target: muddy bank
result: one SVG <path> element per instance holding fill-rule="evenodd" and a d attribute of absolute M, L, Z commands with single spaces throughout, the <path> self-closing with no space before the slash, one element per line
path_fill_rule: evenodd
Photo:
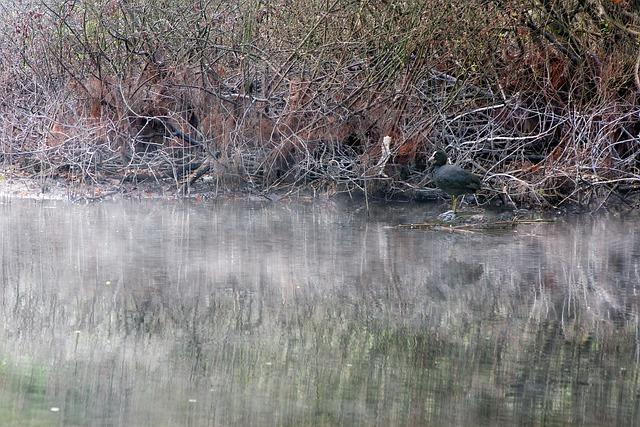
<path fill-rule="evenodd" d="M 308 188 L 290 189 L 274 189 L 270 191 L 260 192 L 250 188 L 221 188 L 211 176 L 205 176 L 186 193 L 170 179 L 156 180 L 150 178 L 135 180 L 103 180 L 93 183 L 79 183 L 62 177 L 48 178 L 36 178 L 9 173 L 0 173 L 0 198 L 7 199 L 54 200 L 75 203 L 96 203 L 106 201 L 131 200 L 236 200 L 283 203 L 296 202 L 325 202 L 346 203 L 357 210 L 367 211 L 371 209 L 377 210 L 381 207 L 427 205 L 431 206 L 428 213 L 417 223 L 399 224 L 408 228 L 431 229 L 440 225 L 462 229 L 486 229 L 498 223 L 517 225 L 521 222 L 553 219 L 567 215 L 581 214 L 610 213 L 617 215 L 637 215 L 640 202 L 636 194 L 613 198 L 605 204 L 601 203 L 588 206 L 567 203 L 559 207 L 551 206 L 543 207 L 526 204 L 518 207 L 502 205 L 498 199 L 488 200 L 482 196 L 467 196 L 459 215 L 449 221 L 443 221 L 440 214 L 450 209 L 450 198 L 437 189 L 428 187 L 411 188 L 406 191 L 366 195 L 362 192 L 352 191 L 314 191 Z"/>
<path fill-rule="evenodd" d="M 197 187 L 193 187 L 188 193 L 183 192 L 168 180 L 160 180 L 156 181 L 149 179 L 131 180 L 123 181 L 115 179 L 107 179 L 92 183 L 79 183 L 60 177 L 40 179 L 26 176 L 6 175 L 0 175 L 0 197 L 42 200 L 57 200 L 75 202 L 86 202 L 131 199 L 163 199 L 167 200 L 178 199 L 201 198 L 213 199 L 219 197 L 240 197 L 270 199 L 266 196 L 254 195 L 249 192 L 237 192 L 233 193 L 221 191 L 208 179 L 203 180 Z"/>
<path fill-rule="evenodd" d="M 103 178 L 89 181 L 79 179 L 69 174 L 61 174 L 44 178 L 16 172 L 11 168 L 0 169 L 0 197 L 13 197 L 27 199 L 54 200 L 67 200 L 73 202 L 82 202 L 129 199 L 215 199 L 222 198 L 272 201 L 301 200 L 351 200 L 365 205 L 371 201 L 410 202 L 420 203 L 442 201 L 444 195 L 440 190 L 426 186 L 407 186 L 405 190 L 386 191 L 382 188 L 366 193 L 358 188 L 349 188 L 333 183 L 326 183 L 320 186 L 302 185 L 295 187 L 288 185 L 275 186 L 268 188 L 257 188 L 247 183 L 229 183 L 229 177 L 221 177 L 215 173 L 203 175 L 191 185 L 185 186 L 184 181 L 144 174 L 137 174 L 121 178 Z"/>

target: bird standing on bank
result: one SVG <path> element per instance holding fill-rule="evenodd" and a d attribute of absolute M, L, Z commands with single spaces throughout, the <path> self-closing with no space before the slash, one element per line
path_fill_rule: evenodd
<path fill-rule="evenodd" d="M 458 198 L 465 194 L 473 194 L 481 188 L 482 182 L 480 178 L 456 165 L 448 164 L 448 156 L 442 151 L 438 150 L 433 153 L 428 162 L 432 165 L 432 182 L 440 189 L 452 197 L 452 209 L 454 216 L 457 211 Z"/>

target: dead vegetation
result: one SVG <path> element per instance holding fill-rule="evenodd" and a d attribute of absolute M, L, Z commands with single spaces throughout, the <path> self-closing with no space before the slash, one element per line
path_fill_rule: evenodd
<path fill-rule="evenodd" d="M 416 0 L 402 2 L 326 0 L 293 2 L 140 0 L 25 0 L 2 8 L 0 94 L 0 154 L 5 167 L 20 173 L 43 176 L 66 176 L 89 184 L 107 178 L 123 180 L 153 179 L 174 184 L 176 191 L 187 191 L 207 174 L 218 188 L 267 192 L 305 189 L 328 195 L 343 191 L 385 194 L 419 194 L 427 183 L 425 160 L 435 147 L 444 148 L 459 164 L 472 169 L 517 205 L 557 206 L 568 203 L 597 208 L 613 200 L 631 203 L 629 196 L 639 188 L 640 67 L 640 9 L 632 1 L 582 0 L 541 2 L 537 0 L 456 2 Z"/>

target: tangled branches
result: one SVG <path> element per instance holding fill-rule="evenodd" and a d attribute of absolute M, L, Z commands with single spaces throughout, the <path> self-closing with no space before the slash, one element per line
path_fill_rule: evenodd
<path fill-rule="evenodd" d="M 3 6 L 2 55 L 4 68 L 0 74 L 0 153 L 4 165 L 31 175 L 62 176 L 96 184 L 105 179 L 153 179 L 185 192 L 207 174 L 226 189 L 249 188 L 259 191 L 308 189 L 324 193 L 347 192 L 425 194 L 427 159 L 434 147 L 445 148 L 458 163 L 471 167 L 516 204 L 557 206 L 567 202 L 591 206 L 604 204 L 613 196 L 623 201 L 638 188 L 639 120 L 633 38 L 638 21 L 634 6 L 601 1 L 549 2 L 455 2 L 415 0 L 404 2 L 347 2 L 340 0 L 273 4 L 250 0 L 231 5 L 224 1 L 186 2 L 32 0 Z"/>

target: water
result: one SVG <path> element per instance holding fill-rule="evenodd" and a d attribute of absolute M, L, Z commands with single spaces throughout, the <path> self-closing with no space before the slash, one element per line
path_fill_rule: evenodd
<path fill-rule="evenodd" d="M 4 426 L 259 426 L 577 425 L 631 425 L 639 423 L 639 343 L 640 229 L 633 220 L 579 218 L 548 224 L 520 225 L 516 232 L 463 234 L 400 229 L 393 225 L 423 220 L 431 207 L 374 206 L 368 219 L 362 209 L 330 203 L 317 204 L 134 202 L 82 205 L 12 200 L 0 206 L 0 424 Z"/>

